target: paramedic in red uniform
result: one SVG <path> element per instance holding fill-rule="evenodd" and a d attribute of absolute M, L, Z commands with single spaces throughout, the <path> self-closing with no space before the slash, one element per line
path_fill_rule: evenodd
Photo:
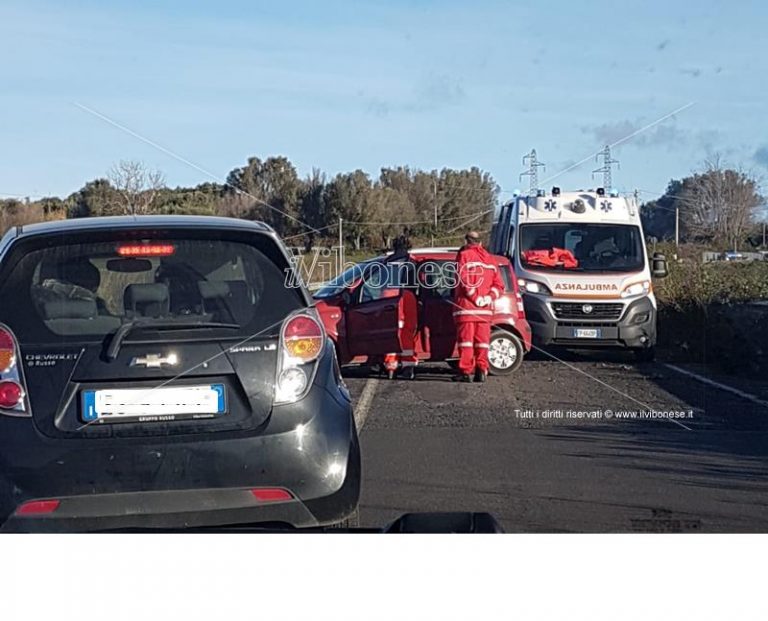
<path fill-rule="evenodd" d="M 415 290 L 415 283 L 409 281 L 412 276 L 411 271 L 406 269 L 406 273 L 398 273 L 398 267 L 410 264 L 410 243 L 406 235 L 401 235 L 393 242 L 393 253 L 384 263 L 394 269 L 390 274 L 397 285 L 401 287 L 400 299 L 398 303 L 398 339 L 401 351 L 385 354 L 383 365 L 389 379 L 394 379 L 400 366 L 403 379 L 415 380 L 415 368 L 418 362 L 416 351 L 416 337 L 418 329 L 418 302 Z"/>
<path fill-rule="evenodd" d="M 459 374 L 454 377 L 454 381 L 472 382 L 474 377 L 474 381 L 485 382 L 489 367 L 488 356 L 494 301 L 499 298 L 504 290 L 504 285 L 498 270 L 498 266 L 494 264 L 492 257 L 483 247 L 478 232 L 472 231 L 465 235 L 466 244 L 457 253 L 457 273 L 458 283 L 455 289 L 455 306 L 453 314 L 457 329 L 457 340 L 459 355 Z"/>
<path fill-rule="evenodd" d="M 412 289 L 403 288 L 398 305 L 398 339 L 400 346 L 400 352 L 387 354 L 384 359 L 384 367 L 389 379 L 394 379 L 399 366 L 401 370 L 401 377 L 410 380 L 415 380 L 415 368 L 418 362 L 416 351 L 416 338 L 418 327 L 418 301 L 415 293 Z"/>

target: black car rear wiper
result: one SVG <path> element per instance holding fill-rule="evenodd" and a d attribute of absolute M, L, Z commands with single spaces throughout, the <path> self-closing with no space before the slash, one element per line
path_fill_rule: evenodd
<path fill-rule="evenodd" d="M 106 353 L 106 357 L 108 361 L 116 360 L 123 342 L 132 331 L 138 329 L 160 330 L 164 331 L 171 330 L 221 329 L 240 329 L 241 325 L 232 323 L 197 321 L 193 322 L 185 321 L 160 321 L 134 320 L 122 324 L 115 332 L 112 336 L 107 346 Z"/>

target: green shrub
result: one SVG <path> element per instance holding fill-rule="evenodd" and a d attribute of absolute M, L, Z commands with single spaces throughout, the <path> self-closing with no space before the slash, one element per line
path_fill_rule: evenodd
<path fill-rule="evenodd" d="M 729 304 L 768 299 L 768 262 L 733 263 L 727 262 L 715 262 L 703 264 L 694 260 L 685 260 L 680 263 L 669 261 L 669 277 L 653 283 L 660 306 L 682 311 L 695 308 L 705 309 L 714 304 Z"/>

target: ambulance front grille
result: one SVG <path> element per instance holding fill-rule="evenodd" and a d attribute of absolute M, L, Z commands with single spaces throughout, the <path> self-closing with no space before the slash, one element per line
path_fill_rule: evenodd
<path fill-rule="evenodd" d="M 554 314 L 557 319 L 610 320 L 618 320 L 622 313 L 623 308 L 623 304 L 619 303 L 563 303 L 557 302 L 551 304 Z"/>

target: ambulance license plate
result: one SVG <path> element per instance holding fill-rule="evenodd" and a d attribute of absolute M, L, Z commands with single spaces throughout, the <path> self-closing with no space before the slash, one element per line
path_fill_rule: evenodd
<path fill-rule="evenodd" d="M 574 338 L 595 339 L 601 338 L 601 330 L 598 328 L 574 328 L 573 333 Z"/>

